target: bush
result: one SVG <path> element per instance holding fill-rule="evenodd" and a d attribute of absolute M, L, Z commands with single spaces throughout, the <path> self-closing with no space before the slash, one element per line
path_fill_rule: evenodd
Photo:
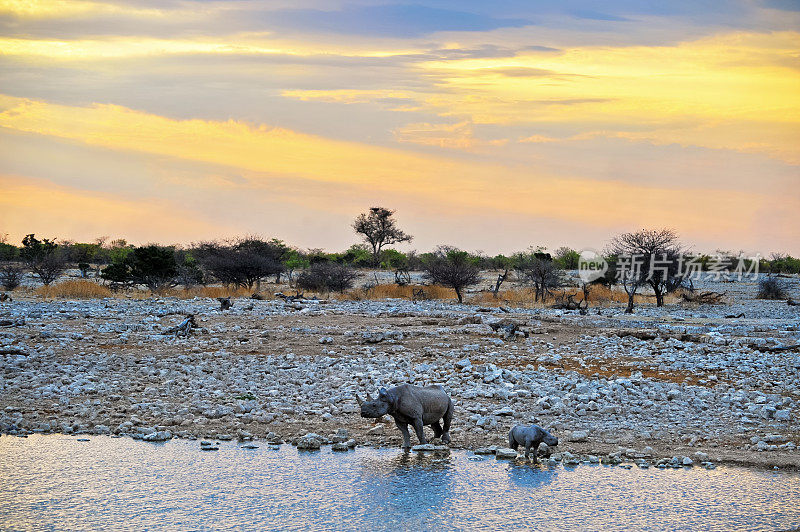
<path fill-rule="evenodd" d="M 20 254 L 20 250 L 15 246 L 4 242 L 0 242 L 0 261 L 8 261 L 17 260 Z"/>
<path fill-rule="evenodd" d="M 334 259 L 334 261 L 358 267 L 371 267 L 374 263 L 374 259 L 372 253 L 363 245 L 357 245 L 352 246 L 345 252 Z"/>
<path fill-rule="evenodd" d="M 191 253 L 197 257 L 202 267 L 221 283 L 252 289 L 253 285 L 265 277 L 282 273 L 285 269 L 282 261 L 291 251 L 278 241 L 265 241 L 254 238 L 246 238 L 228 244 L 206 243 L 202 244 Z"/>
<path fill-rule="evenodd" d="M 0 285 L 2 285 L 5 290 L 12 291 L 21 285 L 24 274 L 24 270 L 19 266 L 12 264 L 7 264 L 0 267 Z"/>
<path fill-rule="evenodd" d="M 299 289 L 320 292 L 326 292 L 333 291 L 342 292 L 352 287 L 359 274 L 352 269 L 343 265 L 330 262 L 320 262 L 312 265 L 301 273 L 296 281 L 296 285 Z"/>
<path fill-rule="evenodd" d="M 784 300 L 788 298 L 788 290 L 785 282 L 775 277 L 767 277 L 760 280 L 759 284 L 758 299 L 774 300 Z"/>
<path fill-rule="evenodd" d="M 398 269 L 407 269 L 408 265 L 408 261 L 406 255 L 394 249 L 385 249 L 381 252 L 380 261 L 380 267 L 387 270 Z"/>
<path fill-rule="evenodd" d="M 66 261 L 54 240 L 45 239 L 39 240 L 33 234 L 29 234 L 22 240 L 23 246 L 19 256 L 27 263 L 30 270 L 39 277 L 40 280 L 45 286 L 50 284 L 60 276 L 66 267 Z"/>
<path fill-rule="evenodd" d="M 577 270 L 579 266 L 580 254 L 576 251 L 568 247 L 564 246 L 556 250 L 554 260 L 558 267 L 565 270 Z"/>
<path fill-rule="evenodd" d="M 470 256 L 468 252 L 446 246 L 440 246 L 437 251 L 423 256 L 423 266 L 426 272 L 426 276 L 431 282 L 455 289 L 459 303 L 463 303 L 463 290 L 467 287 L 479 283 L 479 269 L 476 263 L 476 259 Z"/>
<path fill-rule="evenodd" d="M 149 245 L 136 248 L 126 255 L 122 262 L 115 262 L 101 272 L 101 277 L 112 282 L 127 285 L 144 285 L 152 292 L 159 292 L 176 285 L 177 267 L 174 248 L 155 245 Z"/>

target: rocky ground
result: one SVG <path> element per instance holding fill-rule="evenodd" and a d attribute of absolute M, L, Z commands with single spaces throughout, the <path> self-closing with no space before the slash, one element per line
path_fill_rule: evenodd
<path fill-rule="evenodd" d="M 588 316 L 569 311 L 484 308 L 433 301 L 415 303 L 400 300 L 286 303 L 282 300 L 236 300 L 232 310 L 220 311 L 216 299 L 125 299 L 45 301 L 23 296 L 0 306 L 0 433 L 17 435 L 33 432 L 130 435 L 138 438 L 279 436 L 288 441 L 311 432 L 327 436 L 344 427 L 357 444 L 399 446 L 402 439 L 390 419 L 376 423 L 359 417 L 355 396 L 400 383 L 443 384 L 456 403 L 451 446 L 470 449 L 504 445 L 511 425 L 536 421 L 559 437 L 562 458 L 615 455 L 617 460 L 655 463 L 663 457 L 800 469 L 800 410 L 800 346 L 800 315 L 800 308 L 783 302 L 754 300 L 754 283 L 709 283 L 705 287 L 727 292 L 726 305 L 642 307 L 631 317 L 618 308 L 591 308 Z M 183 322 L 186 314 L 195 314 L 198 328 L 186 335 L 165 332 Z"/>

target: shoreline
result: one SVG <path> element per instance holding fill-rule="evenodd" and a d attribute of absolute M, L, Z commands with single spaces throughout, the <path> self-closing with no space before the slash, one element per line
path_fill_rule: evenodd
<path fill-rule="evenodd" d="M 246 448 L 248 445 L 276 447 L 286 446 L 293 447 L 298 452 L 315 452 L 327 450 L 333 455 L 351 452 L 357 448 L 380 450 L 396 450 L 410 456 L 429 457 L 443 459 L 449 456 L 452 451 L 467 453 L 466 457 L 479 456 L 490 460 L 495 459 L 499 462 L 545 466 L 575 467 L 579 465 L 600 465 L 630 469 L 632 465 L 640 469 L 705 469 L 714 470 L 717 466 L 733 467 L 759 471 L 779 471 L 785 473 L 800 473 L 800 463 L 783 461 L 753 460 L 753 456 L 743 457 L 732 454 L 722 454 L 710 455 L 707 461 L 700 462 L 696 460 L 690 465 L 685 465 L 681 461 L 668 463 L 662 468 L 656 464 L 668 461 L 673 457 L 656 455 L 644 460 L 644 467 L 639 466 L 638 460 L 621 453 L 622 460 L 610 458 L 613 453 L 605 455 L 572 447 L 571 450 L 554 448 L 551 455 L 538 455 L 538 462 L 525 459 L 521 450 L 515 458 L 497 458 L 493 452 L 486 452 L 491 446 L 474 448 L 457 445 L 448 446 L 437 443 L 435 450 L 413 448 L 405 450 L 400 446 L 382 442 L 367 441 L 358 443 L 345 451 L 332 450 L 334 443 L 328 438 L 317 448 L 299 448 L 297 442 L 300 438 L 293 438 L 276 443 L 263 437 L 256 437 L 245 439 L 190 435 L 172 435 L 169 439 L 148 441 L 130 434 L 105 434 L 85 433 L 77 434 L 32 432 L 28 434 L 17 434 L 1 433 L 0 437 L 10 437 L 27 438 L 31 436 L 40 436 L 44 437 L 57 436 L 83 441 L 99 436 L 115 439 L 124 438 L 156 445 L 164 444 L 170 441 L 200 442 L 211 443 L 213 447 L 210 451 L 215 451 L 224 443 Z M 565 459 L 565 454 L 575 458 Z M 204 450 L 205 445 L 200 445 L 199 449 Z M 596 457 L 599 461 L 593 461 L 591 457 Z M 604 446 L 594 445 L 593 449 Z M 556 456 L 554 461 L 548 458 Z"/>
<path fill-rule="evenodd" d="M 0 315 L 14 325 L 1 328 L 0 432 L 118 433 L 167 431 L 194 436 L 247 433 L 259 438 L 273 431 L 290 440 L 311 432 L 326 436 L 338 428 L 346 428 L 359 443 L 399 448 L 401 435 L 389 418 L 382 427 L 360 419 L 355 396 L 405 382 L 443 385 L 457 406 L 451 431 L 453 448 L 506 447 L 508 430 L 515 424 L 538 423 L 560 438 L 561 450 L 598 456 L 621 451 L 667 458 L 705 453 L 716 463 L 800 469 L 800 413 L 795 405 L 800 397 L 800 351 L 774 348 L 800 344 L 800 308 L 752 298 L 752 285 L 725 283 L 731 301 L 724 305 L 670 305 L 660 308 L 643 306 L 632 316 L 615 307 L 591 308 L 589 315 L 550 309 L 489 309 L 440 301 L 335 301 L 298 304 L 275 300 L 234 299 L 234 307 L 223 313 L 213 298 L 181 300 L 170 298 L 42 301 L 22 298 L 0 307 Z M 195 314 L 198 328 L 187 335 L 165 334 L 183 321 L 186 314 Z M 746 310 L 748 319 L 733 321 L 725 317 Z"/>

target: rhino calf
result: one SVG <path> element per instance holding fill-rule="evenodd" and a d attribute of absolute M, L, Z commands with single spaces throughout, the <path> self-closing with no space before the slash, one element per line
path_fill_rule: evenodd
<path fill-rule="evenodd" d="M 408 384 L 404 384 L 390 389 L 381 388 L 377 399 L 372 399 L 368 394 L 367 401 L 362 400 L 357 394 L 356 398 L 361 408 L 361 416 L 365 418 L 379 418 L 385 415 L 393 416 L 396 425 L 403 435 L 403 448 L 411 448 L 408 424 L 412 425 L 421 444 L 427 443 L 423 430 L 424 425 L 432 426 L 435 437 L 439 438 L 446 443 L 450 442 L 449 431 L 454 409 L 452 401 L 442 387 L 437 385 L 422 387 Z"/>
<path fill-rule="evenodd" d="M 516 425 L 510 430 L 508 438 L 509 440 L 509 447 L 515 450 L 522 444 L 525 448 L 525 458 L 528 459 L 532 449 L 533 451 L 533 461 L 537 460 L 536 454 L 538 447 L 542 442 L 551 447 L 558 445 L 558 438 L 552 435 L 546 430 L 536 425 L 525 426 L 521 425 Z"/>

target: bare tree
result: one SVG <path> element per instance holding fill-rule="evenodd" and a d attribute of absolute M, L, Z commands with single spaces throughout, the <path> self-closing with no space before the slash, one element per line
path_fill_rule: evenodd
<path fill-rule="evenodd" d="M 393 216 L 395 211 L 390 210 L 382 207 L 371 207 L 368 213 L 363 213 L 358 216 L 353 223 L 353 227 L 356 232 L 362 235 L 366 243 L 371 246 L 374 263 L 378 265 L 382 248 L 386 245 L 404 242 L 410 242 L 413 237 L 399 229 Z"/>
<path fill-rule="evenodd" d="M 619 276 L 629 296 L 628 308 L 632 312 L 636 285 L 649 285 L 655 294 L 657 306 L 663 306 L 665 294 L 674 290 L 680 286 L 682 279 L 680 275 L 680 256 L 683 251 L 677 235 L 673 230 L 667 228 L 658 230 L 643 230 L 622 234 L 613 238 L 610 245 L 610 254 L 616 256 L 617 266 L 624 274 Z"/>
<path fill-rule="evenodd" d="M 456 293 L 459 303 L 463 303 L 463 292 L 464 288 L 478 283 L 480 279 L 478 267 L 467 252 L 448 246 L 441 246 L 434 253 L 423 255 L 423 266 L 426 272 L 426 277 L 433 283 L 453 288 Z"/>
<path fill-rule="evenodd" d="M 549 254 L 538 251 L 534 251 L 529 253 L 520 253 L 514 256 L 515 262 L 515 267 L 522 282 L 526 284 L 533 285 L 535 292 L 535 301 L 546 301 L 548 295 L 552 295 L 552 290 L 562 285 L 562 271 L 554 262 Z"/>

